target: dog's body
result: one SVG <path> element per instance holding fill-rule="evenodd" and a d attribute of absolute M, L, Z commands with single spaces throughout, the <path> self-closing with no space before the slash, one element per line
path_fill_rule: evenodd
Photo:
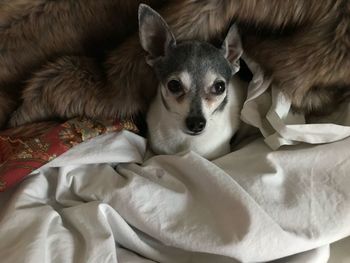
<path fill-rule="evenodd" d="M 84 115 L 92 117 L 130 116 L 140 111 L 145 111 L 155 92 L 156 80 L 142 58 L 144 54 L 138 42 L 137 36 L 132 37 L 109 54 L 107 61 L 99 68 L 93 59 L 82 59 L 81 55 L 87 46 L 93 46 L 100 41 L 107 42 L 115 26 L 115 35 L 125 36 L 124 28 L 125 24 L 136 25 L 136 13 L 139 2 L 135 0 L 125 1 L 117 0 L 93 1 L 4 0 L 0 4 L 0 37 L 7 40 L 1 43 L 0 70 L 0 126 L 4 124 L 14 109 L 21 104 L 12 118 L 11 126 L 56 117 L 66 118 Z M 243 34 L 243 42 L 248 55 L 259 62 L 266 71 L 291 99 L 295 109 L 308 113 L 317 113 L 331 110 L 348 96 L 350 83 L 350 2 L 346 0 L 299 0 L 291 1 L 269 0 L 154 0 L 149 2 L 154 5 L 167 4 L 160 12 L 168 23 L 177 39 L 211 40 L 221 38 L 232 20 L 236 19 Z M 60 58 L 46 65 L 30 78 L 30 73 L 48 59 L 71 54 L 79 56 Z M 25 85 L 20 85 L 26 79 L 31 80 Z"/>
<path fill-rule="evenodd" d="M 146 5 L 141 5 L 139 11 L 139 31 L 141 45 L 148 54 L 146 61 L 153 69 L 159 81 L 158 93 L 150 107 L 147 117 L 147 121 L 150 146 L 156 154 L 173 154 L 187 150 L 192 150 L 209 159 L 214 159 L 230 151 L 230 141 L 237 130 L 240 122 L 240 112 L 243 102 L 244 83 L 232 76 L 239 70 L 239 59 L 243 51 L 237 28 L 233 25 L 230 29 L 220 49 L 205 42 L 193 41 L 186 41 L 178 43 L 166 23 L 160 15 Z"/>

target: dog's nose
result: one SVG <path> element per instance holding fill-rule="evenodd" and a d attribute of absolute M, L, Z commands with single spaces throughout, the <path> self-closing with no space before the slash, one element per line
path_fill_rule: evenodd
<path fill-rule="evenodd" d="M 199 133 L 203 131 L 206 125 L 206 121 L 205 118 L 201 117 L 187 117 L 185 123 L 186 121 L 186 125 L 188 129 L 188 130 L 194 133 Z"/>

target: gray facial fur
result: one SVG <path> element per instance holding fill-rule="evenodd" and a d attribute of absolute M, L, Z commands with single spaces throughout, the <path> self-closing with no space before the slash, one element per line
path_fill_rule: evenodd
<path fill-rule="evenodd" d="M 193 41 L 187 41 L 170 48 L 165 56 L 156 60 L 154 64 L 154 69 L 160 82 L 165 82 L 169 77 L 169 76 L 175 72 L 181 72 L 186 71 L 190 74 L 195 86 L 190 88 L 198 89 L 205 84 L 202 79 L 208 71 L 211 71 L 218 75 L 221 75 L 227 82 L 232 76 L 232 69 L 230 63 L 225 58 L 221 51 L 210 44 L 209 43 Z"/>
<path fill-rule="evenodd" d="M 205 83 L 203 77 L 209 71 L 224 78 L 226 83 L 229 81 L 232 76 L 232 68 L 230 64 L 223 55 L 222 51 L 207 43 L 194 41 L 187 41 L 170 48 L 169 49 L 165 57 L 162 57 L 156 60 L 153 66 L 158 78 L 160 82 L 165 83 L 174 72 L 182 72 L 186 71 L 191 77 L 192 81 L 192 86 L 190 87 L 191 101 L 190 110 L 188 114 L 189 117 L 194 116 L 203 116 L 202 112 L 200 90 L 204 88 L 207 83 Z M 227 103 L 227 98 L 225 98 L 224 103 L 216 110 L 218 111 L 222 110 Z"/>

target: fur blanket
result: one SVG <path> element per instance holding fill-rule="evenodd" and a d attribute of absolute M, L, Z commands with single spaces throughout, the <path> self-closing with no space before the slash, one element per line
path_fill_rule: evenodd
<path fill-rule="evenodd" d="M 298 0 L 294 1 L 266 0 L 151 0 L 144 1 L 134 0 L 107 0 L 103 1 L 87 0 L 2 0 L 0 4 L 0 94 L 0 128 L 7 122 L 10 126 L 56 118 L 66 119 L 77 116 L 85 116 L 95 118 L 105 118 L 130 116 L 146 110 L 156 88 L 156 83 L 154 77 L 144 61 L 144 53 L 139 46 L 137 34 L 127 38 L 137 27 L 137 7 L 141 1 L 159 9 L 179 40 L 196 39 L 215 41 L 219 39 L 234 19 L 239 23 L 244 40 L 245 51 L 263 66 L 266 72 L 272 76 L 275 82 L 291 99 L 294 110 L 314 113 L 326 112 L 332 109 L 347 97 L 350 84 L 350 75 L 348 71 L 350 64 L 350 2 L 346 0 Z"/>

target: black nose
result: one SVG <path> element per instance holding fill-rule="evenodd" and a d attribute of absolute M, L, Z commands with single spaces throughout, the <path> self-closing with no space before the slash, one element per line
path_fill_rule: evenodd
<path fill-rule="evenodd" d="M 201 117 L 187 117 L 185 121 L 186 123 L 186 125 L 189 131 L 195 133 L 199 133 L 203 131 L 206 125 L 206 121 L 205 118 Z"/>

